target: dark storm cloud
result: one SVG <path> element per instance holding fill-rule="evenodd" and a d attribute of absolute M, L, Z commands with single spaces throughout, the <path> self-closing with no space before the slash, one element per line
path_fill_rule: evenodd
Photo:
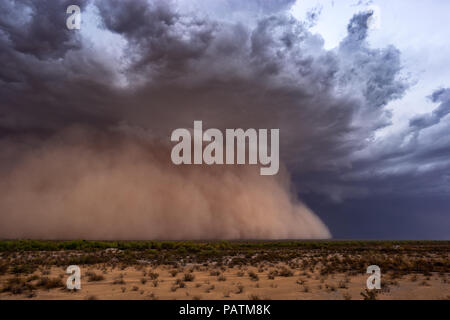
<path fill-rule="evenodd" d="M 414 129 L 419 131 L 437 124 L 440 123 L 441 119 L 448 115 L 450 112 L 450 89 L 438 89 L 430 96 L 430 100 L 435 103 L 441 103 L 431 114 L 422 115 L 414 117 L 410 122 L 410 126 Z"/>
<path fill-rule="evenodd" d="M 402 97 L 408 87 L 408 82 L 401 78 L 401 54 L 395 47 L 371 48 L 367 42 L 369 11 L 354 15 L 348 25 L 347 36 L 337 48 L 326 51 L 323 39 L 309 30 L 316 15 L 305 21 L 297 21 L 287 11 L 294 1 L 230 1 L 217 2 L 230 13 L 249 14 L 249 23 L 188 12 L 180 9 L 176 2 L 135 0 L 131 1 L 79 1 L 83 8 L 95 7 L 98 11 L 101 30 L 115 36 L 110 48 L 123 46 L 120 64 L 108 63 L 108 50 L 96 50 L 79 32 L 65 29 L 65 8 L 70 1 L 23 1 L 2 1 L 0 9 L 0 135 L 8 136 L 5 146 L 36 143 L 29 135 L 50 135 L 74 124 L 90 125 L 106 132 L 112 127 L 125 123 L 135 128 L 150 129 L 153 135 L 166 140 L 174 128 L 191 127 L 194 120 L 203 120 L 205 126 L 221 128 L 280 128 L 282 160 L 295 176 L 296 187 L 304 194 L 323 194 L 335 201 L 356 197 L 366 197 L 372 193 L 395 192 L 418 184 L 434 190 L 432 179 L 447 172 L 441 158 L 449 144 L 427 146 L 425 142 L 415 140 L 398 148 L 406 138 L 406 133 L 397 136 L 394 145 L 371 146 L 375 131 L 390 124 L 390 114 L 385 108 L 389 102 Z M 432 95 L 433 101 L 442 105 L 431 115 L 425 116 L 423 122 L 412 121 L 411 126 L 422 127 L 437 123 L 448 113 L 448 92 Z M 424 168 L 414 183 L 408 180 L 412 167 L 430 163 L 430 159 L 436 159 L 434 169 Z M 22 152 L 16 150 L 4 153 L 1 159 L 12 159 Z M 361 158 L 359 153 L 367 149 L 374 154 Z M 443 180 L 439 185 L 440 192 L 447 186 Z M 27 135 L 26 143 L 18 138 Z"/>
<path fill-rule="evenodd" d="M 284 133 L 283 141 L 286 161 L 299 170 L 308 170 L 312 167 L 331 168 L 348 162 L 347 156 L 352 150 L 362 147 L 362 141 L 372 135 L 374 129 L 386 125 L 389 117 L 382 109 L 389 101 L 401 97 L 407 85 L 397 77 L 400 70 L 399 52 L 394 48 L 370 49 L 366 43 L 367 23 L 370 14 L 356 15 L 359 24 L 350 23 L 348 36 L 337 50 L 328 51 L 323 48 L 323 40 L 309 31 L 305 24 L 284 13 L 259 17 L 254 27 L 187 16 L 175 11 L 167 3 L 155 2 L 150 5 L 143 1 L 136 1 L 131 4 L 120 2 L 99 2 L 99 6 L 105 28 L 120 35 L 128 41 L 127 53 L 132 63 L 126 73 L 133 86 L 137 73 L 146 80 L 137 85 L 130 103 L 123 118 L 143 126 L 151 125 L 155 129 L 168 125 L 174 127 L 190 125 L 195 118 L 201 118 L 211 127 L 280 127 Z M 365 34 L 355 39 L 354 33 Z"/>
<path fill-rule="evenodd" d="M 70 32 L 64 28 L 65 11 L 42 0 L 38 6 L 26 3 L 32 19 L 26 23 L 30 31 L 18 33 L 14 27 L 3 28 L 2 44 L 5 48 L 9 77 L 4 76 L 1 126 L 4 130 L 33 128 L 54 129 L 73 123 L 92 123 L 96 126 L 124 122 L 153 129 L 166 137 L 176 127 L 192 125 L 192 120 L 201 119 L 210 127 L 278 127 L 282 129 L 286 161 L 303 170 L 313 167 L 335 167 L 348 162 L 347 156 L 352 150 L 363 147 L 361 142 L 373 134 L 373 130 L 385 124 L 388 118 L 382 108 L 390 100 L 400 97 L 407 86 L 396 77 L 400 69 L 399 54 L 394 48 L 371 50 L 365 42 L 368 14 L 359 14 L 349 23 L 349 35 L 337 50 L 328 51 L 323 48 L 323 40 L 309 31 L 304 23 L 283 12 L 259 17 L 254 26 L 217 21 L 185 14 L 169 2 L 136 0 L 132 1 L 96 1 L 104 28 L 126 40 L 125 56 L 128 66 L 120 71 L 129 83 L 125 88 L 117 88 L 111 84 L 112 75 L 118 70 L 102 64 L 102 57 L 84 47 L 76 32 Z M 19 49 L 16 43 L 26 43 L 35 31 L 33 24 L 42 28 L 51 22 L 44 32 L 39 32 L 40 42 L 49 43 L 48 47 L 32 42 L 27 50 Z M 292 3 L 288 1 L 264 6 L 264 13 L 270 12 L 270 7 L 276 5 L 278 10 Z"/>
<path fill-rule="evenodd" d="M 4 0 L 0 5 L 1 14 L 0 17 L 0 27 L 2 31 L 2 46 L 9 45 L 17 54 L 21 53 L 27 55 L 31 55 L 39 59 L 56 58 L 62 58 L 68 50 L 79 48 L 79 44 L 72 36 L 73 34 L 68 29 L 60 27 L 65 25 L 66 19 L 65 15 L 61 14 L 65 11 L 67 7 L 75 2 L 67 0 L 61 1 L 36 1 L 28 0 L 18 1 Z M 82 8 L 84 8 L 85 0 L 75 1 Z"/>
<path fill-rule="evenodd" d="M 2 98 L 0 104 L 0 133 L 34 130 L 44 132 L 57 129 L 74 122 L 88 122 L 94 119 L 99 122 L 108 120 L 108 114 L 103 112 L 100 117 L 96 114 L 103 105 L 97 98 L 114 95 L 104 82 L 90 80 L 94 77 L 109 79 L 109 71 L 102 67 L 101 62 L 94 60 L 84 53 L 79 35 L 68 30 L 65 26 L 67 16 L 66 9 L 71 1 L 3 1 L 0 19 L 0 58 L 2 67 L 0 71 L 0 94 Z M 83 9 L 87 1 L 76 1 Z M 98 105 L 94 109 L 91 105 Z"/>
<path fill-rule="evenodd" d="M 42 25 L 52 17 L 57 16 L 53 21 L 61 26 L 49 25 L 46 31 L 39 33 L 42 42 L 60 47 L 47 56 L 37 43 L 25 52 L 10 43 L 25 43 L 30 32 L 17 35 L 16 28 L 3 28 L 2 41 L 6 54 L 1 64 L 11 66 L 9 78 L 17 78 L 13 83 L 2 76 L 2 130 L 25 130 L 29 128 L 57 130 L 72 123 L 84 123 L 105 126 L 123 122 L 151 129 L 165 137 L 175 128 L 192 125 L 193 120 L 200 119 L 209 127 L 276 127 L 282 130 L 282 146 L 283 158 L 294 171 L 307 172 L 311 170 L 334 171 L 350 164 L 349 154 L 363 147 L 376 129 L 386 124 L 389 118 L 383 108 L 388 102 L 401 96 L 407 85 L 397 77 L 400 69 L 399 53 L 395 48 L 371 49 L 366 42 L 368 13 L 357 14 L 349 23 L 348 35 L 337 50 L 328 51 L 323 48 L 323 38 L 308 31 L 307 25 L 284 12 L 262 15 L 252 24 L 224 22 L 183 13 L 172 2 L 135 0 L 137 1 L 96 1 L 103 27 L 127 41 L 123 57 L 128 64 L 119 72 L 127 79 L 127 86 L 118 88 L 111 83 L 114 74 L 119 71 L 102 63 L 104 57 L 83 47 L 78 33 L 67 31 L 64 26 L 65 11 L 42 0 L 38 6 L 26 3 L 32 19 L 27 23 Z M 32 22 L 45 7 L 43 22 Z M 64 59 L 55 59 L 55 53 L 64 54 Z M 66 43 L 76 43 L 70 50 Z"/>

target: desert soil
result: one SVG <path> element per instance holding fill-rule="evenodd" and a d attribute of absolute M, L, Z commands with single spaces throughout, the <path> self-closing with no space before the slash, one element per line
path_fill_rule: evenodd
<path fill-rule="evenodd" d="M 275 270 L 282 270 L 286 267 L 283 263 L 254 267 L 250 266 L 218 267 L 211 265 L 194 264 L 176 268 L 169 265 L 162 265 L 155 267 L 143 265 L 120 267 L 111 267 L 103 264 L 85 266 L 81 266 L 81 290 L 71 292 L 63 287 L 48 289 L 39 287 L 31 293 L 25 290 L 19 293 L 5 292 L 0 293 L 0 299 L 156 299 L 167 300 L 180 299 L 187 300 L 233 299 L 237 300 L 246 299 L 296 300 L 349 299 L 363 299 L 368 274 L 348 274 L 341 273 L 322 275 L 318 271 L 291 270 L 293 275 L 281 276 L 277 275 L 269 280 L 269 274 Z M 381 300 L 404 299 L 450 299 L 450 273 L 432 273 L 428 275 L 417 274 L 403 275 L 399 277 L 394 275 L 382 275 L 382 290 L 378 291 L 376 298 Z M 42 277 L 61 280 L 64 285 L 68 276 L 62 266 L 36 270 L 33 274 L 16 276 L 9 274 L 0 275 L 0 286 L 6 287 L 11 278 L 19 277 L 21 281 L 36 285 Z M 92 275 L 98 278 L 92 281 Z"/>

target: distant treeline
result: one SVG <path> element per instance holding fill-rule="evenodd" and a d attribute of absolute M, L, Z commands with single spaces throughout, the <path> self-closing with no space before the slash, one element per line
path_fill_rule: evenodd
<path fill-rule="evenodd" d="M 346 249 L 361 250 L 379 248 L 377 249 L 396 250 L 420 249 L 432 248 L 435 250 L 450 250 L 450 241 L 332 241 L 328 240 L 320 241 L 88 241 L 84 240 L 66 241 L 17 240 L 8 240 L 6 241 L 0 241 L 0 251 L 49 251 L 72 250 L 92 251 L 109 249 L 130 250 L 140 251 L 149 250 L 176 250 L 179 252 L 190 252 L 195 253 L 201 251 L 208 250 L 219 251 L 223 250 L 252 249 L 288 248 L 309 249 Z"/>

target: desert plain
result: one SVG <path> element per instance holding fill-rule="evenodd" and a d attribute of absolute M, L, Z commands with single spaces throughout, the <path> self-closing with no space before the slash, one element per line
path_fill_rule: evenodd
<path fill-rule="evenodd" d="M 419 241 L 191 241 L 28 241 L 0 241 L 0 299 L 87 300 L 111 300 L 136 299 L 159 300 L 324 300 L 445 300 L 450 299 L 450 242 Z M 70 264 L 79 266 L 81 273 L 81 290 L 67 290 L 66 283 L 69 276 L 65 271 Z M 367 267 L 371 265 L 378 265 L 381 271 L 381 290 L 367 290 Z"/>

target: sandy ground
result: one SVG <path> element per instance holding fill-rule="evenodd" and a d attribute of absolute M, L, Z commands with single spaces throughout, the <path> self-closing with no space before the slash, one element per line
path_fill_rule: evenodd
<path fill-rule="evenodd" d="M 238 267 L 228 268 L 224 271 L 214 267 L 196 266 L 184 266 L 174 277 L 170 272 L 175 268 L 163 265 L 155 268 L 147 266 L 130 266 L 123 269 L 117 267 L 113 268 L 100 265 L 81 266 L 81 290 L 72 292 L 62 288 L 57 288 L 48 290 L 40 288 L 34 291 L 34 296 L 30 297 L 28 293 L 16 294 L 9 292 L 0 292 L 0 299 L 146 299 L 159 299 L 164 300 L 181 299 L 186 300 L 234 299 L 309 300 L 318 300 L 363 299 L 361 294 L 365 289 L 368 275 L 362 274 L 357 275 L 333 274 L 326 276 L 321 276 L 318 272 L 310 273 L 300 270 L 292 270 L 295 274 L 287 277 L 277 276 L 273 279 L 268 278 L 268 273 L 283 265 L 269 266 L 263 270 L 252 267 Z M 376 298 L 382 300 L 401 299 L 450 299 L 450 274 L 433 274 L 426 276 L 421 274 L 404 276 L 394 279 L 389 275 L 382 276 L 383 288 Z M 53 267 L 45 271 L 40 270 L 33 273 L 38 277 L 60 278 L 65 285 L 68 276 L 62 268 Z M 176 283 L 177 279 L 183 279 L 186 273 L 194 275 L 193 281 L 184 281 L 185 288 Z M 94 281 L 89 281 L 89 272 L 104 276 L 104 280 Z M 8 274 L 0 277 L 0 282 L 2 286 L 15 275 Z M 257 282 L 248 275 L 252 270 L 258 277 Z M 28 278 L 32 275 L 21 275 L 22 279 Z M 220 272 L 221 278 L 213 272 Z M 154 279 L 157 273 L 157 280 L 152 279 L 152 273 Z M 37 282 L 38 278 L 29 282 Z"/>

